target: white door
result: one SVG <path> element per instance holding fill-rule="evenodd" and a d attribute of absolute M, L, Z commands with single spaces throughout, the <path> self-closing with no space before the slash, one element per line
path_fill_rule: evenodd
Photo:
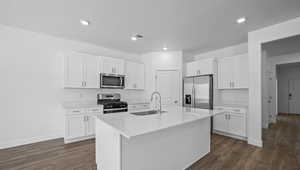
<path fill-rule="evenodd" d="M 300 79 L 295 79 L 293 80 L 289 80 L 289 99 L 288 101 L 289 113 L 296 114 L 300 114 Z"/>
<path fill-rule="evenodd" d="M 68 138 L 76 138 L 85 136 L 86 131 L 85 128 L 86 124 L 85 126 L 85 116 L 81 115 L 70 115 L 69 117 L 68 115 L 67 125 L 68 123 L 67 129 L 68 127 Z"/>
<path fill-rule="evenodd" d="M 232 88 L 233 74 L 233 66 L 234 66 L 233 62 L 233 58 L 231 57 L 227 58 L 224 58 L 219 60 L 218 63 L 218 88 L 221 89 L 225 89 Z"/>
<path fill-rule="evenodd" d="M 85 55 L 83 59 L 84 61 L 84 71 L 85 69 L 84 75 L 85 87 L 88 88 L 99 88 L 100 84 L 99 86 L 99 57 L 97 56 Z"/>
<path fill-rule="evenodd" d="M 95 133 L 95 118 L 92 116 L 87 116 L 86 127 L 86 135 L 90 136 L 88 135 L 94 135 Z"/>
<path fill-rule="evenodd" d="M 180 74 L 178 70 L 160 70 L 156 71 L 156 91 L 157 91 L 161 94 L 162 100 L 162 104 L 165 105 L 179 105 L 180 96 L 181 90 L 181 85 Z"/>
<path fill-rule="evenodd" d="M 228 128 L 228 132 L 235 135 L 241 136 L 245 136 L 245 123 L 243 115 L 235 114 L 233 113 L 229 115 Z"/>
<path fill-rule="evenodd" d="M 64 66 L 65 72 L 65 87 L 75 87 L 73 88 L 83 87 L 83 65 L 82 56 L 81 54 L 73 53 L 66 56 L 65 57 L 65 62 Z"/>
<path fill-rule="evenodd" d="M 213 117 L 213 129 L 219 131 L 223 132 L 227 132 L 228 130 L 228 122 L 226 118 L 227 113 L 223 112 L 223 113 L 218 114 Z"/>

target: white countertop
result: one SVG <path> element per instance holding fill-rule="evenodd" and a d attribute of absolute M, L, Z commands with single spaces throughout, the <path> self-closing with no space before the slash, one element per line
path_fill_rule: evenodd
<path fill-rule="evenodd" d="M 131 114 L 128 112 L 108 114 L 97 116 L 97 121 L 101 121 L 109 125 L 119 132 L 119 133 L 127 138 L 129 138 L 140 135 L 161 130 L 164 129 L 180 125 L 199 120 L 208 118 L 214 115 L 214 111 L 210 110 L 203 109 L 189 108 L 178 106 L 174 106 L 172 107 L 167 107 L 163 110 L 166 110 L 166 113 L 149 115 L 143 116 L 139 116 Z"/>
<path fill-rule="evenodd" d="M 63 108 L 68 109 L 74 109 L 89 108 L 101 107 L 103 106 L 99 105 L 95 102 L 88 102 L 90 101 L 84 102 L 80 102 L 74 101 L 76 102 L 71 101 L 73 102 L 65 102 L 62 104 Z"/>

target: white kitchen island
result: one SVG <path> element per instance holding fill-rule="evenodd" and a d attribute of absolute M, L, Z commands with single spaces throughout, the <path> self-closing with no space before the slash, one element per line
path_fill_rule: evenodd
<path fill-rule="evenodd" d="M 196 109 L 175 106 L 166 108 L 166 113 L 141 116 L 133 115 L 128 112 L 109 114 L 98 116 L 96 120 L 96 161 L 98 170 L 182 170 L 188 167 L 201 158 L 210 152 L 210 117 L 213 115 L 211 110 Z"/>

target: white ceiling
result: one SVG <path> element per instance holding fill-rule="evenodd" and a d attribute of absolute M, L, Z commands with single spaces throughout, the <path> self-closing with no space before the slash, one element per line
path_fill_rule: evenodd
<path fill-rule="evenodd" d="M 133 53 L 140 53 L 161 50 L 165 44 L 171 50 L 184 50 L 188 51 L 199 50 L 211 50 L 247 41 L 247 32 L 253 30 L 300 16 L 300 0 L 0 0 L 0 24 L 15 26 L 35 31 L 76 40 L 84 41 Z M 130 41 L 130 36 L 136 33 L 140 33 L 146 37 L 142 40 L 137 42 Z M 234 22 L 239 16 L 245 16 L 249 19 L 246 24 L 239 25 Z M 79 24 L 79 19 L 86 19 L 91 21 L 90 27 L 84 27 Z"/>

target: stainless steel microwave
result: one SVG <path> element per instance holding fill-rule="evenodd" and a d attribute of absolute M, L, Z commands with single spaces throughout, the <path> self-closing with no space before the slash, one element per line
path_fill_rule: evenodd
<path fill-rule="evenodd" d="M 110 74 L 100 73 L 100 88 L 104 88 L 119 89 L 124 89 L 125 87 L 125 77 L 124 75 Z"/>

